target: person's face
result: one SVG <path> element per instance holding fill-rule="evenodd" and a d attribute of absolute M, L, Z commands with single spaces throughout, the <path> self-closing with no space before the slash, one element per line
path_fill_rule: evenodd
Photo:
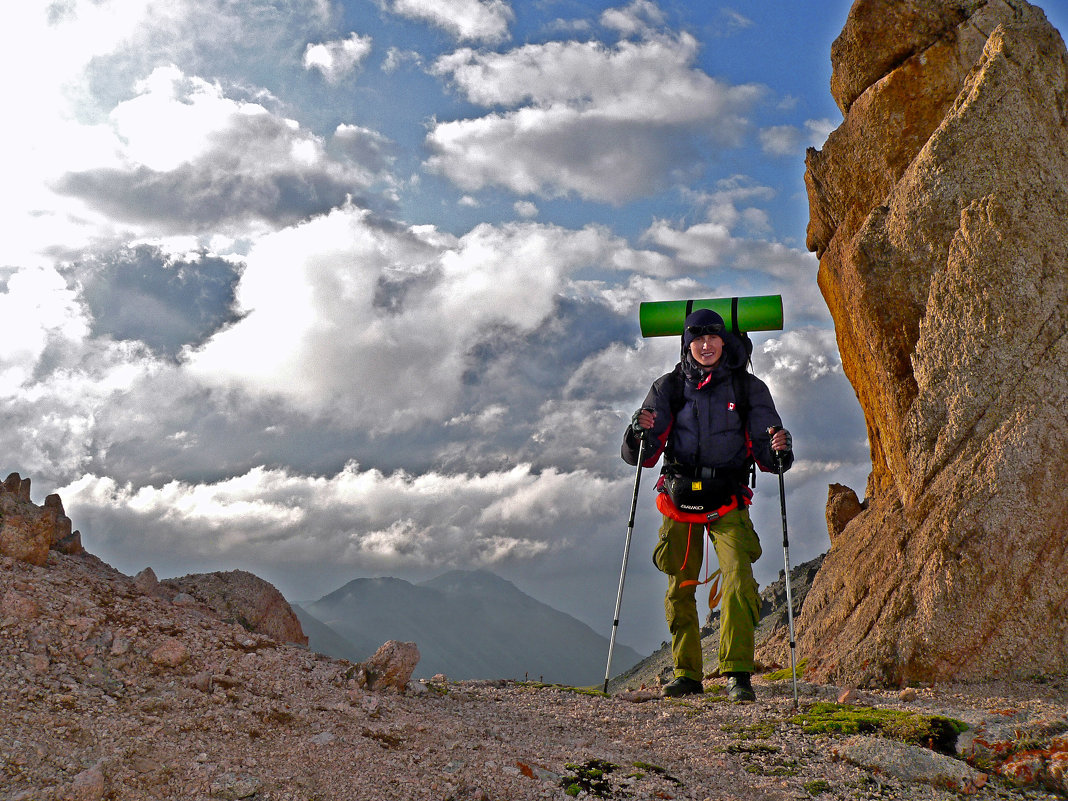
<path fill-rule="evenodd" d="M 723 349 L 723 340 L 719 335 L 709 334 L 694 338 L 690 345 L 690 352 L 695 361 L 703 367 L 713 367 L 721 357 Z"/>

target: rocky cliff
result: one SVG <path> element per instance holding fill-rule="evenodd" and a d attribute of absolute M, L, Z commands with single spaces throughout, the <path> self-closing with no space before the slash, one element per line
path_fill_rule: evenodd
<path fill-rule="evenodd" d="M 1021 676 L 1068 671 L 1068 421 L 1068 59 L 1062 39 L 1038 8 L 1020 1 L 857 0 L 832 51 L 832 92 L 845 118 L 820 151 L 809 150 L 806 176 L 810 205 L 808 244 L 820 257 L 819 284 L 834 319 L 843 364 L 866 416 L 873 466 L 863 505 L 848 488 L 833 486 L 827 512 L 833 545 L 806 601 L 798 645 L 815 677 L 884 683 Z"/>

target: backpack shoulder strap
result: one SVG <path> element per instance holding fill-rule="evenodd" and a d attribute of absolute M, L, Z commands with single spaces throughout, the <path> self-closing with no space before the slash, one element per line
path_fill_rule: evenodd
<path fill-rule="evenodd" d="M 670 375 L 669 386 L 669 407 L 673 418 L 677 417 L 678 413 L 685 404 L 684 385 L 685 379 L 682 372 L 682 365 L 680 361 L 676 366 Z"/>
<path fill-rule="evenodd" d="M 749 399 L 749 374 L 744 367 L 733 371 L 731 377 L 737 411 L 741 424 L 747 447 L 747 462 L 746 469 L 750 478 L 749 485 L 755 487 L 756 477 L 756 468 L 751 439 L 748 426 L 751 406 Z"/>

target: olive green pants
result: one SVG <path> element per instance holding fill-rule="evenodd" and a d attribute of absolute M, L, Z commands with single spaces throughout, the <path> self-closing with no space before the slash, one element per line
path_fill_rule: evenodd
<path fill-rule="evenodd" d="M 722 591 L 718 659 L 720 672 L 754 672 L 754 630 L 759 619 L 760 603 L 758 588 L 752 572 L 752 565 L 763 552 L 746 508 L 730 512 L 707 526 L 714 545 L 721 572 L 720 587 Z M 660 531 L 654 561 L 658 567 L 669 575 L 668 589 L 665 598 L 666 619 L 671 633 L 674 675 L 700 681 L 704 678 L 700 629 L 696 600 L 697 582 L 701 581 L 704 547 L 704 524 L 679 522 L 665 516 Z"/>

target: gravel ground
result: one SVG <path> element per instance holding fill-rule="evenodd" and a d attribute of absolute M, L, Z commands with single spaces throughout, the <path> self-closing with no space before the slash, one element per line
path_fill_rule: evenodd
<path fill-rule="evenodd" d="M 960 746 L 983 771 L 958 759 L 872 737 L 806 735 L 796 721 L 790 682 L 755 679 L 758 702 L 738 705 L 725 701 L 721 680 L 711 680 L 704 696 L 664 700 L 655 687 L 607 697 L 595 691 L 504 681 L 452 682 L 443 677 L 410 686 L 404 694 L 368 693 L 355 687 L 352 665 L 248 632 L 195 605 L 178 606 L 139 591 L 133 581 L 91 556 L 52 555 L 44 568 L 0 558 L 0 767 L 0 799 L 476 799 L 486 800 L 586 797 L 655 799 L 956 798 L 963 792 L 978 799 L 1064 798 L 1053 792 L 1063 732 L 1068 730 L 1068 692 L 1062 682 L 922 688 L 903 697 L 898 691 L 854 692 L 856 705 L 952 715 L 973 727 Z M 991 769 L 999 743 L 1041 754 L 1038 779 L 1021 788 Z M 801 684 L 801 709 L 837 698 L 846 688 Z"/>

